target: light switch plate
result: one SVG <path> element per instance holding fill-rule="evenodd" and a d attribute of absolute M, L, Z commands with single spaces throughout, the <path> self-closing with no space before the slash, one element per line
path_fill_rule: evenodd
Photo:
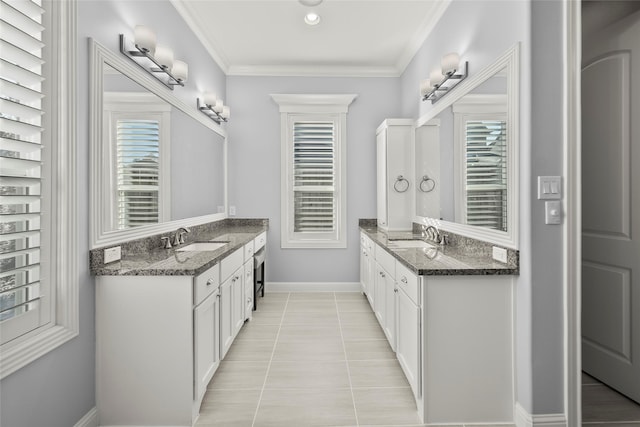
<path fill-rule="evenodd" d="M 229 209 L 229 216 L 235 216 L 236 214 L 236 207 L 234 206 L 230 206 Z"/>
<path fill-rule="evenodd" d="M 121 246 L 117 246 L 115 247 L 109 248 L 104 250 L 104 263 L 106 264 L 112 262 L 117 261 L 121 259 Z"/>
<path fill-rule="evenodd" d="M 545 201 L 545 224 L 553 225 L 557 225 L 562 223 L 562 207 L 560 201 Z"/>
<path fill-rule="evenodd" d="M 492 250 L 493 254 L 492 255 L 494 260 L 507 264 L 507 250 L 499 247 L 493 246 Z"/>
<path fill-rule="evenodd" d="M 558 200 L 562 198 L 561 177 L 559 176 L 538 176 L 538 199 L 545 200 Z"/>

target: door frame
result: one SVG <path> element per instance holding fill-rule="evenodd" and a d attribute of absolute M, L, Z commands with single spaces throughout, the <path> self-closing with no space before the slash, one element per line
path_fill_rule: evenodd
<path fill-rule="evenodd" d="M 564 385 L 566 422 L 568 426 L 580 426 L 582 421 L 581 400 L 581 373 L 582 367 L 581 344 L 581 270 L 582 262 L 581 243 L 582 239 L 581 232 L 582 227 L 581 218 L 582 204 L 581 189 L 581 66 L 582 51 L 581 0 L 564 0 L 563 5 L 563 42 L 565 63 L 563 69 L 564 100 L 563 105 L 563 134 L 564 174 L 566 178 L 565 215 L 566 224 L 563 231 L 564 299 L 564 331 L 565 339 L 564 352 L 565 378 Z"/>

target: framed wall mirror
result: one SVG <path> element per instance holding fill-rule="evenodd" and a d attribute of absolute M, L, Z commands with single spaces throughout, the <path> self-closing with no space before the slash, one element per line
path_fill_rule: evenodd
<path fill-rule="evenodd" d="M 217 124 L 197 110 L 195 98 L 192 106 L 187 104 L 126 58 L 105 48 L 94 40 L 90 40 L 91 169 L 90 177 L 91 195 L 91 249 L 173 230 L 181 226 L 189 226 L 225 218 L 227 214 L 227 141 L 225 131 Z"/>
<path fill-rule="evenodd" d="M 451 93 L 436 103 L 430 111 L 416 122 L 415 155 L 415 222 L 428 225 L 435 225 L 441 229 L 514 249 L 518 247 L 518 179 L 519 57 L 519 47 L 517 44 L 481 72 L 465 80 Z"/>

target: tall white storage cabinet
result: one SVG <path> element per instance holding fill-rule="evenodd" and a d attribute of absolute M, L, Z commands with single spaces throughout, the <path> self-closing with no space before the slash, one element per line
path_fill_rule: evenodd
<path fill-rule="evenodd" d="M 390 231 L 403 231 L 411 229 L 413 198 L 415 182 L 413 182 L 414 170 L 412 158 L 413 142 L 415 136 L 414 121 L 410 119 L 387 119 L 377 128 L 377 215 L 378 227 Z"/>

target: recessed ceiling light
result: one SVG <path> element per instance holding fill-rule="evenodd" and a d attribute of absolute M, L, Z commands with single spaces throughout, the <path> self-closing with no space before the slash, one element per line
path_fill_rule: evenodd
<path fill-rule="evenodd" d="M 319 5 L 324 0 L 298 0 L 301 4 L 305 6 L 309 6 L 313 7 Z"/>
<path fill-rule="evenodd" d="M 313 12 L 311 12 L 306 14 L 304 19 L 305 23 L 312 26 L 317 25 L 320 21 L 320 16 Z"/>

